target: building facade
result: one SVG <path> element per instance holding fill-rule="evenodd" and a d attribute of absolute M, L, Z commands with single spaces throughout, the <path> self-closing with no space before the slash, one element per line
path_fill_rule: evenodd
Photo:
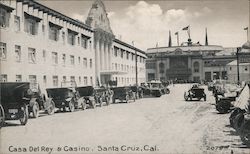
<path fill-rule="evenodd" d="M 138 80 L 137 84 L 140 84 L 141 82 L 145 82 L 145 65 L 146 53 L 135 47 L 127 43 L 115 38 L 115 36 L 111 28 L 104 3 L 100 0 L 96 0 L 93 4 L 89 12 L 88 16 L 86 20 L 86 24 L 93 27 L 94 33 L 94 46 L 96 63 L 95 67 L 96 71 L 96 82 L 102 85 L 106 85 L 110 81 L 117 81 L 117 85 L 120 86 L 132 85 L 136 84 L 136 63 L 137 64 Z M 135 61 L 137 56 L 137 63 Z"/>
<path fill-rule="evenodd" d="M 12 1 L 1 1 L 0 7 L 1 19 L 1 38 L 0 42 L 1 62 L 1 80 L 3 81 L 18 82 L 23 81 L 40 83 L 40 88 L 51 87 L 59 87 L 63 81 L 76 81 L 77 85 L 95 85 L 95 75 L 94 68 L 95 60 L 93 48 L 93 31 L 90 27 L 42 5 L 34 1 L 19 0 L 15 1 L 11 0 Z"/>
<path fill-rule="evenodd" d="M 92 85 L 94 86 L 107 83 L 108 80 L 117 79 L 112 76 L 115 74 L 112 69 L 112 65 L 117 59 L 114 55 L 114 50 L 115 38 L 109 25 L 104 4 L 98 0 L 94 2 L 87 19 L 85 23 L 73 19 L 41 4 L 32 0 L 5 0 L 0 2 L 0 68 L 0 78 L 2 82 L 6 81 L 11 82 L 36 82 L 40 84 L 41 89 L 56 87 L 61 87 L 61 83 L 65 81 L 75 81 L 78 86 Z M 123 72 L 130 78 L 136 76 L 127 70 Z M 140 49 L 134 48 L 129 48 L 127 52 L 134 52 Z M 138 55 L 146 58 L 145 53 L 141 51 Z M 130 45 L 123 43 L 121 48 L 126 48 Z M 91 11 L 97 7 L 101 9 L 97 11 Z M 145 66 L 144 68 L 144 79 L 145 77 Z M 135 83 L 130 83 L 126 82 L 126 85 Z M 98 15 L 103 15 L 100 19 Z M 99 24 L 96 19 L 100 20 Z M 95 24 L 92 23 L 92 18 Z"/>
<path fill-rule="evenodd" d="M 148 58 L 146 61 L 146 70 L 147 74 L 146 76 L 148 81 L 155 79 L 164 80 L 174 80 L 193 81 L 197 82 L 202 81 L 210 81 L 214 79 L 222 78 L 226 78 L 227 75 L 226 70 L 226 64 L 234 60 L 236 56 L 232 55 L 217 55 L 224 50 L 222 46 L 212 45 L 203 46 L 201 45 L 193 45 L 191 44 L 187 46 L 161 47 L 159 48 L 151 48 L 147 50 Z"/>

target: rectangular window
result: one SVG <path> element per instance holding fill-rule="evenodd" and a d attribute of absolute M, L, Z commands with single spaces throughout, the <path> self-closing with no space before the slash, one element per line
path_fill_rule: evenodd
<path fill-rule="evenodd" d="M 88 48 L 88 39 L 90 38 L 82 34 L 81 37 L 81 46 L 86 49 Z"/>
<path fill-rule="evenodd" d="M 37 83 L 36 75 L 29 75 L 29 82 L 32 83 Z"/>
<path fill-rule="evenodd" d="M 54 27 L 50 27 L 49 30 L 49 39 L 56 41 L 58 41 L 59 37 L 59 30 L 58 29 Z"/>
<path fill-rule="evenodd" d="M 77 40 L 78 38 L 78 45 L 80 45 L 80 37 L 78 35 Z"/>
<path fill-rule="evenodd" d="M 66 82 L 66 76 L 63 76 L 63 82 Z"/>
<path fill-rule="evenodd" d="M 65 32 L 63 30 L 62 35 L 63 44 L 65 44 Z"/>
<path fill-rule="evenodd" d="M 116 47 L 114 47 L 114 54 L 116 58 L 118 54 L 118 48 Z"/>
<path fill-rule="evenodd" d="M 29 63 L 36 63 L 36 50 L 33 48 L 28 48 L 28 59 Z"/>
<path fill-rule="evenodd" d="M 90 80 L 91 86 L 93 86 L 93 77 L 91 75 Z"/>
<path fill-rule="evenodd" d="M 68 43 L 71 45 L 75 45 L 75 40 L 76 36 L 78 33 L 68 29 Z"/>
<path fill-rule="evenodd" d="M 16 62 L 20 62 L 21 60 L 21 47 L 17 45 L 15 45 L 15 56 Z"/>
<path fill-rule="evenodd" d="M 5 74 L 1 74 L 0 77 L 0 81 L 3 82 L 7 82 L 7 75 Z"/>
<path fill-rule="evenodd" d="M 124 50 L 121 50 L 120 55 L 121 53 L 121 58 L 123 58 L 123 56 Z"/>
<path fill-rule="evenodd" d="M 83 58 L 83 67 L 86 68 L 87 68 L 87 58 Z"/>
<path fill-rule="evenodd" d="M 90 59 L 90 68 L 92 68 L 92 59 Z"/>
<path fill-rule="evenodd" d="M 46 52 L 47 51 L 43 50 L 43 60 L 45 63 L 46 59 Z"/>
<path fill-rule="evenodd" d="M 14 18 L 15 18 L 14 21 L 15 27 L 15 31 L 20 31 L 20 17 L 15 15 Z"/>
<path fill-rule="evenodd" d="M 88 83 L 87 78 L 88 77 L 84 76 L 84 85 L 87 85 Z"/>
<path fill-rule="evenodd" d="M 0 27 L 6 28 L 4 27 L 9 27 L 9 25 L 10 13 L 6 10 L 2 8 L 0 8 Z"/>
<path fill-rule="evenodd" d="M 22 76 L 20 75 L 16 75 L 16 82 L 21 82 L 22 80 Z"/>
<path fill-rule="evenodd" d="M 82 58 L 78 57 L 78 62 L 79 66 L 81 63 L 81 59 Z"/>
<path fill-rule="evenodd" d="M 70 56 L 70 61 L 71 65 L 75 65 L 75 60 L 73 55 Z"/>
<path fill-rule="evenodd" d="M 126 58 L 129 59 L 129 52 L 126 52 Z"/>
<path fill-rule="evenodd" d="M 53 64 L 58 64 L 58 54 L 56 52 L 52 52 L 52 60 Z"/>
<path fill-rule="evenodd" d="M 62 54 L 62 64 L 65 65 L 66 63 L 66 54 Z"/>
<path fill-rule="evenodd" d="M 7 54 L 6 43 L 0 42 L 0 57 L 2 60 L 6 60 L 7 58 Z"/>
<path fill-rule="evenodd" d="M 79 75 L 79 84 L 81 84 L 81 77 Z"/>
<path fill-rule="evenodd" d="M 28 19 L 25 19 L 25 32 L 26 32 L 32 35 L 37 35 L 38 31 L 38 22 L 35 20 L 30 18 L 26 18 Z"/>
<path fill-rule="evenodd" d="M 71 76 L 70 79 L 71 82 L 74 82 L 75 80 L 75 76 Z"/>
<path fill-rule="evenodd" d="M 58 76 L 54 76 L 52 77 L 53 81 L 53 85 L 54 87 L 58 87 Z"/>

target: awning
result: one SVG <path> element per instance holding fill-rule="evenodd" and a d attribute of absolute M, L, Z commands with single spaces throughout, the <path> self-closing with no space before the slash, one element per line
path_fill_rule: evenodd
<path fill-rule="evenodd" d="M 63 27 L 59 25 L 55 24 L 51 22 L 49 22 L 49 26 L 52 27 L 54 27 L 58 29 L 62 29 Z"/>
<path fill-rule="evenodd" d="M 15 9 L 11 7 L 3 4 L 1 2 L 0 4 L 0 8 L 2 8 L 6 10 L 7 12 L 11 12 Z"/>
<path fill-rule="evenodd" d="M 75 34 L 73 35 L 78 35 L 78 32 L 74 31 L 70 29 L 68 29 L 68 33 Z"/>
<path fill-rule="evenodd" d="M 104 70 L 99 72 L 101 73 L 99 74 L 104 75 L 122 75 L 127 74 L 127 72 L 114 70 Z"/>
<path fill-rule="evenodd" d="M 36 22 L 40 22 L 42 19 L 38 17 L 31 15 L 26 12 L 24 12 L 24 14 L 25 18 L 32 19 L 36 21 Z"/>

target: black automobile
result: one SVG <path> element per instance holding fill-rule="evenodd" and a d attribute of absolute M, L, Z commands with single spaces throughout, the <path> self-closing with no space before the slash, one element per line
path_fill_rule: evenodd
<path fill-rule="evenodd" d="M 37 118 L 39 115 L 39 111 L 42 110 L 46 111 L 49 115 L 54 114 L 55 106 L 55 104 L 51 98 L 47 100 L 45 94 L 42 94 L 40 87 L 38 83 L 30 83 L 30 95 L 29 110 L 29 116 L 31 112 L 34 118 Z"/>
<path fill-rule="evenodd" d="M 113 96 L 113 103 L 115 103 L 117 99 L 121 101 L 122 102 L 126 101 L 124 102 L 129 103 L 129 100 L 131 100 L 135 101 L 136 98 L 135 93 L 133 93 L 132 89 L 129 87 L 113 87 L 112 89 L 114 93 Z"/>
<path fill-rule="evenodd" d="M 195 99 L 200 100 L 203 98 L 205 102 L 206 100 L 206 95 L 204 91 L 204 88 L 200 88 L 197 84 L 194 84 L 188 91 L 184 93 L 184 97 L 185 101 L 191 100 L 189 101 L 192 101 L 195 97 Z"/>
<path fill-rule="evenodd" d="M 88 106 L 86 106 L 87 104 L 93 108 L 96 108 L 97 103 L 99 103 L 99 102 L 95 96 L 96 96 L 94 87 L 92 86 L 85 86 L 81 87 L 76 87 L 76 91 L 80 98 L 84 100 L 85 104 L 85 108 Z"/>
<path fill-rule="evenodd" d="M 28 118 L 29 113 L 28 112 L 28 105 L 30 101 L 30 83 L 28 82 L 2 82 L 4 83 L 0 83 L 1 91 L 1 122 L 0 120 L 1 126 L 3 125 L 5 120 L 20 120 L 21 125 L 26 125 Z"/>
<path fill-rule="evenodd" d="M 79 96 L 77 92 L 75 87 L 64 87 L 60 88 L 50 88 L 46 89 L 48 96 L 48 97 L 52 99 L 55 104 L 55 107 L 60 109 L 61 110 L 66 111 L 68 108 L 68 111 L 72 112 L 76 110 L 74 109 L 82 108 L 83 110 L 86 109 L 86 104 L 84 99 Z"/>

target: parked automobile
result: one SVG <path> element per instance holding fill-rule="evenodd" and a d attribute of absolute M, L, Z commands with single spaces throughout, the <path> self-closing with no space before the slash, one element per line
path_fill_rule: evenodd
<path fill-rule="evenodd" d="M 130 86 L 131 89 L 136 97 L 136 99 L 143 98 L 143 88 L 140 86 Z"/>
<path fill-rule="evenodd" d="M 96 87 L 98 88 L 94 88 L 94 92 L 93 94 L 97 103 L 99 103 L 100 106 L 103 106 L 103 102 L 106 102 L 106 105 L 110 105 L 110 103 L 111 103 L 113 99 L 112 100 L 113 94 L 113 93 L 110 89 L 102 87 Z"/>
<path fill-rule="evenodd" d="M 204 88 L 200 88 L 198 84 L 194 84 L 188 91 L 184 93 L 184 97 L 185 101 L 191 100 L 192 101 L 195 97 L 195 99 L 200 100 L 203 98 L 205 102 L 206 100 L 206 95 L 204 91 Z"/>
<path fill-rule="evenodd" d="M 1 126 L 3 125 L 5 120 L 20 120 L 21 125 L 26 125 L 26 124 L 28 121 L 28 106 L 30 99 L 29 100 L 30 88 L 30 83 L 28 82 L 2 82 L 4 83 L 0 83 L 1 91 L 1 117 Z"/>
<path fill-rule="evenodd" d="M 29 106 L 28 111 L 29 109 L 29 116 L 31 112 L 34 118 L 37 118 L 39 115 L 39 111 L 41 110 L 45 110 L 49 115 L 54 114 L 55 106 L 55 104 L 51 98 L 47 99 L 46 98 L 45 94 L 42 94 L 38 83 L 31 83 L 30 86 L 30 99 Z"/>
<path fill-rule="evenodd" d="M 99 100 L 97 100 L 94 88 L 91 86 L 86 86 L 82 87 L 77 87 L 76 90 L 80 98 L 84 100 L 85 104 L 84 108 L 85 107 L 86 109 L 87 105 L 86 107 L 87 104 L 93 108 L 96 108 L 96 104 L 99 103 Z"/>
<path fill-rule="evenodd" d="M 86 104 L 84 99 L 82 97 L 81 99 L 79 95 L 76 91 L 76 86 L 75 82 L 70 81 L 68 82 L 62 82 L 61 86 L 63 86 L 60 88 L 50 88 L 46 89 L 49 99 L 50 97 L 55 104 L 55 107 L 60 109 L 61 110 L 66 111 L 67 109 L 71 112 L 75 111 L 75 109 L 82 108 L 83 110 L 86 109 Z M 66 87 L 63 87 L 64 85 Z"/>
<path fill-rule="evenodd" d="M 113 103 L 117 102 L 116 101 L 116 99 L 118 99 L 122 102 L 126 101 L 124 102 L 129 103 L 129 100 L 131 100 L 135 101 L 136 98 L 135 93 L 133 93 L 132 89 L 129 87 L 112 87 L 114 88 L 110 88 L 112 89 L 114 93 L 113 98 Z"/>

